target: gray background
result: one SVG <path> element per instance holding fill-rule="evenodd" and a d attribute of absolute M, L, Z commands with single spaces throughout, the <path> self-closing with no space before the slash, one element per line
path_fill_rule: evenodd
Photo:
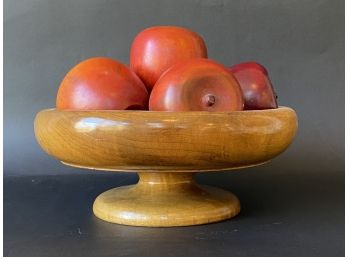
<path fill-rule="evenodd" d="M 172 1 L 140 0 L 122 1 L 100 0 L 96 1 L 88 0 L 5 0 L 4 5 L 4 160 L 5 175 L 66 174 L 81 172 L 64 166 L 45 154 L 36 143 L 33 132 L 33 120 L 38 110 L 54 107 L 56 94 L 60 82 L 68 70 L 79 61 L 94 56 L 108 56 L 128 64 L 130 44 L 137 33 L 146 27 L 159 24 L 185 26 L 201 34 L 206 41 L 209 57 L 226 65 L 230 65 L 247 60 L 255 60 L 265 65 L 268 69 L 279 98 L 279 103 L 294 108 L 299 116 L 299 128 L 298 135 L 291 148 L 266 168 L 279 172 L 330 172 L 343 170 L 344 142 L 344 1 L 330 0 L 245 1 L 209 0 Z"/>
<path fill-rule="evenodd" d="M 344 1 L 340 0 L 232 0 L 175 0 L 129 0 L 125 1 L 107 0 L 4 0 L 4 257 L 54 257 L 169 256 L 208 256 L 232 256 L 332 257 L 344 255 L 344 44 Z M 33 120 L 38 110 L 54 107 L 58 86 L 65 73 L 79 61 L 94 56 L 108 56 L 128 64 L 129 48 L 135 35 L 146 27 L 159 24 L 186 26 L 201 34 L 205 39 L 210 57 L 227 65 L 254 59 L 267 66 L 279 98 L 279 103 L 296 109 L 299 120 L 298 136 L 288 150 L 268 164 L 239 171 L 199 174 L 196 179 L 202 183 L 220 187 L 235 193 L 241 201 L 242 211 L 236 218 L 219 223 L 185 228 L 157 229 L 129 227 L 106 223 L 93 216 L 91 207 L 96 196 L 110 188 L 136 182 L 136 174 L 97 172 L 81 170 L 64 166 L 43 152 L 35 141 L 33 130 Z"/>

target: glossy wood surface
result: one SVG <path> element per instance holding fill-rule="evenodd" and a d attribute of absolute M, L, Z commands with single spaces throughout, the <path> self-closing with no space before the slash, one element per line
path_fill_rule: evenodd
<path fill-rule="evenodd" d="M 296 114 L 291 108 L 281 107 L 282 108 L 258 111 L 218 112 L 160 112 L 138 111 L 61 111 L 53 109 L 45 110 L 38 113 L 35 120 L 35 132 L 37 140 L 43 149 L 49 154 L 69 165 L 93 169 L 137 171 L 166 171 L 170 170 L 190 172 L 239 168 L 263 163 L 273 158 L 285 150 L 294 138 L 297 128 L 297 119 Z"/>
<path fill-rule="evenodd" d="M 163 227 L 195 225 L 214 222 L 230 218 L 238 214 L 240 210 L 240 205 L 238 200 L 232 193 L 216 188 L 198 185 L 193 180 L 193 173 L 154 173 L 147 172 L 138 174 L 140 178 L 138 184 L 131 186 L 126 186 L 112 189 L 99 195 L 95 201 L 93 207 L 93 211 L 96 216 L 106 221 L 120 224 L 136 226 Z"/>
<path fill-rule="evenodd" d="M 107 191 L 98 196 L 93 205 L 93 210 L 96 216 L 106 221 L 125 225 L 160 227 L 195 225 L 219 221 L 233 217 L 240 212 L 239 200 L 231 193 L 215 188 L 197 185 L 193 180 L 193 172 L 237 168 L 260 164 L 271 159 L 286 149 L 293 139 L 297 129 L 297 118 L 295 112 L 289 108 L 283 107 L 278 109 L 258 111 L 249 111 L 221 113 L 213 112 L 159 112 L 137 111 L 59 111 L 54 109 L 41 111 L 35 118 L 35 135 L 41 147 L 49 154 L 69 165 L 87 168 L 109 170 L 138 171 L 140 179 L 136 185 L 117 188 Z"/>

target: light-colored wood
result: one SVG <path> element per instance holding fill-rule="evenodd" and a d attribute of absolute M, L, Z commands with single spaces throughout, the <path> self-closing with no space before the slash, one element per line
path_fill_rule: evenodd
<path fill-rule="evenodd" d="M 137 185 L 119 187 L 105 192 L 98 196 L 93 205 L 93 211 L 97 217 L 107 221 L 120 224 L 137 226 L 160 227 L 183 226 L 203 224 L 228 219 L 238 214 L 240 210 L 240 205 L 238 200 L 232 193 L 216 188 L 198 185 L 192 179 L 194 173 L 152 173 L 147 172 L 139 174 L 140 179 Z"/>
<path fill-rule="evenodd" d="M 297 115 L 291 108 L 281 107 L 273 110 L 230 112 L 160 112 L 138 111 L 74 111 L 44 110 L 38 113 L 35 120 L 35 135 L 42 148 L 48 153 L 68 165 L 99 170 L 122 171 L 132 171 L 139 172 L 140 179 L 138 184 L 109 190 L 100 195 L 95 201 L 93 208 L 95 215 L 104 220 L 115 223 L 139 226 L 182 226 L 209 223 L 229 218 L 238 214 L 240 207 L 238 199 L 231 193 L 215 188 L 198 185 L 192 179 L 194 172 L 242 168 L 261 164 L 270 160 L 285 150 L 293 140 L 297 129 Z"/>
<path fill-rule="evenodd" d="M 162 171 L 171 170 L 192 172 L 197 171 L 239 168 L 266 162 L 284 151 L 291 142 L 296 132 L 297 126 L 297 118 L 295 112 L 289 108 L 284 107 L 277 109 L 266 110 L 218 113 L 198 112 L 160 112 L 138 111 L 59 111 L 54 109 L 41 111 L 35 118 L 35 132 L 38 142 L 47 153 L 69 165 L 94 169 L 135 171 L 158 170 Z"/>

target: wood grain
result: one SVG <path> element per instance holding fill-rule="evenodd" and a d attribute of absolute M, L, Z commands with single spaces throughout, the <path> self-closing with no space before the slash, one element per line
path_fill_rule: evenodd
<path fill-rule="evenodd" d="M 86 168 L 116 171 L 138 171 L 140 178 L 138 184 L 109 190 L 98 196 L 93 205 L 93 210 L 96 216 L 107 221 L 127 225 L 161 227 L 195 225 L 219 221 L 238 215 L 240 208 L 239 200 L 232 194 L 216 188 L 198 185 L 193 180 L 194 172 L 240 168 L 264 163 L 275 157 L 286 149 L 294 138 L 297 128 L 297 114 L 290 108 L 282 107 L 277 109 L 257 111 L 227 112 L 160 112 L 138 111 L 59 111 L 54 109 L 44 110 L 37 114 L 35 121 L 35 135 L 42 148 L 49 154 L 69 165 Z"/>
<path fill-rule="evenodd" d="M 227 219 L 239 214 L 240 206 L 238 199 L 232 193 L 216 188 L 198 185 L 193 181 L 193 173 L 179 173 L 175 172 L 159 173 L 139 173 L 140 178 L 138 184 L 131 186 L 126 186 L 112 189 L 103 193 L 96 198 L 93 207 L 93 211 L 97 217 L 110 222 L 127 225 L 137 226 L 160 227 L 185 226 L 209 223 Z"/>
<path fill-rule="evenodd" d="M 297 118 L 295 113 L 291 108 L 283 107 L 278 109 L 222 113 L 194 112 L 160 112 L 138 111 L 59 111 L 54 109 L 41 111 L 35 118 L 35 132 L 37 140 L 43 149 L 49 154 L 69 165 L 93 169 L 137 171 L 172 170 L 192 172 L 196 171 L 230 169 L 260 164 L 270 160 L 285 150 L 292 141 L 297 129 Z"/>

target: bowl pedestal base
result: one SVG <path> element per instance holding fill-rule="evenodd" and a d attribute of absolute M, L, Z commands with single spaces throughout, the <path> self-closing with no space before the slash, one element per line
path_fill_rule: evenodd
<path fill-rule="evenodd" d="M 101 219 L 109 222 L 127 225 L 153 227 L 164 227 L 196 225 L 210 223 L 228 219 L 238 214 L 240 210 L 239 200 L 231 193 L 214 187 L 199 185 L 193 179 L 193 173 L 179 172 L 139 172 L 139 182 L 135 185 L 119 187 L 107 191 L 98 196 L 93 205 L 93 211 L 96 216 Z"/>

